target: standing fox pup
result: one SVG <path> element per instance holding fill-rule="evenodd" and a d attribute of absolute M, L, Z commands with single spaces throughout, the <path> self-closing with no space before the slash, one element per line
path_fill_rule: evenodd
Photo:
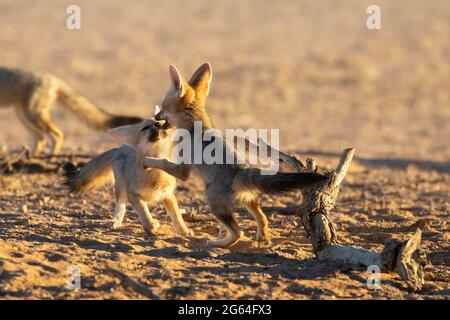
<path fill-rule="evenodd" d="M 146 158 L 143 163 L 147 166 L 161 169 L 185 181 L 192 171 L 199 175 L 205 184 L 207 198 L 212 212 L 221 225 L 221 231 L 224 227 L 228 234 L 223 238 L 208 243 L 208 245 L 216 247 L 229 247 L 238 241 L 241 236 L 241 232 L 233 214 L 234 208 L 239 205 L 245 206 L 254 217 L 258 225 L 256 238 L 258 242 L 269 242 L 269 232 L 267 219 L 261 208 L 259 199 L 261 193 L 274 194 L 308 187 L 313 184 L 328 178 L 316 173 L 277 173 L 273 175 L 263 175 L 260 169 L 247 167 L 239 164 L 218 164 L 194 163 L 192 153 L 191 162 L 178 164 L 164 159 Z M 162 103 L 160 112 L 154 117 L 158 120 L 166 120 L 169 126 L 185 129 L 190 133 L 191 139 L 195 139 L 193 132 L 194 128 L 194 122 L 201 121 L 203 131 L 214 128 L 205 108 L 205 102 L 209 92 L 212 73 L 211 67 L 207 62 L 195 72 L 189 81 L 185 80 L 174 66 L 170 66 L 169 71 L 171 82 L 171 88 Z M 222 140 L 222 146 L 224 154 L 234 154 L 229 144 Z M 208 143 L 204 142 L 201 149 L 202 155 Z M 192 146 L 195 141 L 191 140 Z"/>
<path fill-rule="evenodd" d="M 78 118 L 94 129 L 103 130 L 129 124 L 140 123 L 143 119 L 136 117 L 130 117 L 110 114 L 89 102 L 87 99 L 67 85 L 64 81 L 52 75 L 48 74 L 39 75 L 19 69 L 0 68 L 0 107 L 14 106 L 19 119 L 30 132 L 33 138 L 33 142 L 32 149 L 33 155 L 39 155 L 45 146 L 46 142 L 45 137 L 49 137 L 52 144 L 50 149 L 52 154 L 56 154 L 60 151 L 63 141 L 63 132 L 55 126 L 51 120 L 50 115 L 50 109 L 56 100 L 78 116 Z"/>
<path fill-rule="evenodd" d="M 171 152 L 171 143 L 166 139 L 167 133 L 161 126 L 160 121 L 146 120 L 139 124 L 124 126 L 110 130 L 111 135 L 125 143 L 122 147 L 110 150 L 94 158 L 79 171 L 72 163 L 66 163 L 63 167 L 65 179 L 63 183 L 70 191 L 78 194 L 87 192 L 98 186 L 111 182 L 115 179 L 115 209 L 110 226 L 114 229 L 121 226 L 126 210 L 127 199 L 131 203 L 138 213 L 140 221 L 145 231 L 150 234 L 154 234 L 159 227 L 158 221 L 153 218 L 148 209 L 147 202 L 162 201 L 176 231 L 183 235 L 192 235 L 191 231 L 186 226 L 182 218 L 174 192 L 176 187 L 176 179 L 162 170 L 154 169 L 145 169 L 143 165 L 144 156 L 168 157 Z"/>

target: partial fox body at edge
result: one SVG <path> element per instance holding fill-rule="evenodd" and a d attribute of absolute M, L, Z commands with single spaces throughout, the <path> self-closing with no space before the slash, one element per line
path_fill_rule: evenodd
<path fill-rule="evenodd" d="M 129 124 L 140 123 L 143 119 L 136 117 L 131 117 L 111 114 L 89 102 L 85 97 L 74 90 L 62 80 L 50 74 L 43 74 L 41 75 L 15 68 L 4 68 L 0 67 L 0 108 L 5 107 L 14 106 L 19 119 L 29 131 L 33 138 L 32 150 L 34 155 L 38 155 L 44 149 L 46 142 L 46 136 L 49 137 L 52 145 L 50 149 L 52 154 L 56 154 L 60 151 L 63 141 L 64 136 L 61 130 L 55 126 L 50 117 L 50 109 L 55 102 L 58 102 L 71 111 L 82 121 L 94 129 L 103 130 Z"/>
<path fill-rule="evenodd" d="M 245 206 L 254 217 L 258 226 L 256 238 L 258 242 L 269 242 L 269 236 L 268 221 L 260 206 L 260 193 L 269 193 L 274 194 L 309 187 L 320 181 L 323 181 L 329 177 L 315 173 L 286 173 L 280 172 L 274 175 L 262 175 L 260 169 L 252 168 L 237 164 L 177 164 L 163 159 L 147 158 L 143 160 L 146 166 L 162 169 L 180 179 L 187 179 L 191 171 L 200 176 L 205 184 L 207 197 L 212 212 L 220 224 L 221 234 L 224 228 L 228 235 L 220 239 L 208 243 L 212 246 L 228 247 L 237 242 L 241 236 L 241 232 L 233 213 L 236 206 Z M 171 86 L 161 105 L 160 112 L 154 117 L 158 120 L 165 120 L 170 125 L 176 128 L 186 129 L 192 133 L 195 121 L 201 121 L 204 130 L 214 128 L 205 107 L 206 99 L 208 95 L 212 74 L 211 66 L 207 63 L 199 67 L 190 80 L 186 81 L 174 66 L 170 66 L 169 71 Z M 224 154 L 235 151 L 229 149 L 230 145 L 224 141 L 223 144 Z M 208 145 L 204 142 L 203 149 Z"/>
<path fill-rule="evenodd" d="M 70 163 L 66 163 L 63 167 L 65 179 L 63 183 L 72 193 L 81 194 L 87 193 L 98 186 L 115 182 L 115 199 L 116 205 L 110 227 L 114 229 L 121 226 L 126 212 L 126 204 L 128 200 L 137 211 L 141 223 L 146 233 L 153 234 L 159 227 L 159 222 L 153 218 L 148 209 L 147 202 L 155 202 L 162 201 L 167 212 L 171 218 L 175 230 L 182 235 L 191 235 L 192 233 L 186 226 L 182 218 L 174 193 L 176 186 L 176 179 L 162 170 L 154 169 L 146 170 L 142 163 L 144 156 L 149 155 L 165 158 L 169 156 L 171 143 L 167 137 L 167 132 L 161 128 L 160 124 L 152 120 L 146 120 L 139 124 L 119 127 L 111 130 L 111 134 L 126 144 L 119 148 L 112 149 L 95 157 L 80 170 Z"/>

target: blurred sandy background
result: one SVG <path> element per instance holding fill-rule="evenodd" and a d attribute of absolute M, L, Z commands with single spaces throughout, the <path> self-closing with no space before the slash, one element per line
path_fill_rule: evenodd
<path fill-rule="evenodd" d="M 74 1 L 6 1 L 0 0 L 0 64 L 50 72 L 58 75 L 94 102 L 108 110 L 130 114 L 151 115 L 154 104 L 160 102 L 168 87 L 167 67 L 172 62 L 188 77 L 204 60 L 212 63 L 214 75 L 208 107 L 216 126 L 222 129 L 239 127 L 281 128 L 281 147 L 290 150 L 315 150 L 337 152 L 348 146 L 356 147 L 358 156 L 385 157 L 444 161 L 450 157 L 450 81 L 450 3 L 446 1 L 377 1 L 382 13 L 382 30 L 366 29 L 366 7 L 374 1 L 163 1 L 76 1 L 82 12 L 82 30 L 73 32 L 65 27 L 66 9 Z M 61 108 L 55 107 L 54 117 L 66 134 L 67 140 L 65 147 L 96 146 L 113 139 L 89 130 Z M 1 109 L 1 143 L 16 148 L 28 138 L 11 110 Z"/>

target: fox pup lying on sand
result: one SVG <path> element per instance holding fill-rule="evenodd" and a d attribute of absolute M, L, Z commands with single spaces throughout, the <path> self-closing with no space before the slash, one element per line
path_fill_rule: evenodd
<path fill-rule="evenodd" d="M 316 173 L 277 173 L 273 175 L 263 175 L 260 169 L 247 167 L 240 164 L 217 164 L 195 163 L 192 159 L 195 154 L 191 154 L 191 162 L 178 164 L 165 159 L 145 158 L 144 165 L 161 169 L 182 180 L 186 180 L 192 171 L 199 175 L 204 182 L 208 201 L 212 212 L 221 225 L 221 230 L 225 228 L 227 235 L 223 238 L 207 243 L 214 247 L 229 247 L 238 241 L 241 236 L 241 232 L 233 214 L 234 208 L 239 205 L 245 206 L 254 217 L 258 225 L 256 238 L 258 242 L 269 242 L 269 236 L 268 221 L 260 206 L 260 193 L 274 194 L 308 187 L 313 184 L 328 178 Z M 169 126 L 187 130 L 191 138 L 195 139 L 193 132 L 195 122 L 201 121 L 203 132 L 214 127 L 213 126 L 205 108 L 205 104 L 209 91 L 212 74 L 211 67 L 207 62 L 195 72 L 189 81 L 185 80 L 174 66 L 170 66 L 169 71 L 171 82 L 171 87 L 162 103 L 160 112 L 154 117 L 158 120 L 166 120 Z M 235 153 L 223 139 L 221 144 L 224 154 Z M 202 152 L 208 147 L 208 143 L 203 143 Z M 192 140 L 192 145 L 196 141 Z"/>
<path fill-rule="evenodd" d="M 147 233 L 152 234 L 159 228 L 159 222 L 153 218 L 148 209 L 147 202 L 162 201 L 166 211 L 169 215 L 176 231 L 183 235 L 192 235 L 192 231 L 186 227 L 180 212 L 174 192 L 176 187 L 176 179 L 162 170 L 154 169 L 144 169 L 143 160 L 145 156 L 163 157 L 170 157 L 172 144 L 167 136 L 168 132 L 162 128 L 161 122 L 152 120 L 146 120 L 139 124 L 124 126 L 110 130 L 111 135 L 126 143 L 119 148 L 110 150 L 96 157 L 79 170 L 70 162 L 63 165 L 65 179 L 62 184 L 67 186 L 72 193 L 85 193 L 98 186 L 115 180 L 115 209 L 110 226 L 114 229 L 121 226 L 126 210 L 127 199 L 131 203 L 138 213 L 141 224 Z"/>
<path fill-rule="evenodd" d="M 63 142 L 63 132 L 55 126 L 50 117 L 50 110 L 55 101 L 59 102 L 65 107 L 70 110 L 81 120 L 88 125 L 99 130 L 103 130 L 118 127 L 123 125 L 134 124 L 142 121 L 143 119 L 136 117 L 132 117 L 117 115 L 113 115 L 99 108 L 90 102 L 84 97 L 73 89 L 62 80 L 50 74 L 44 74 L 40 75 L 19 69 L 11 68 L 4 68 L 0 67 L 0 108 L 3 107 L 13 106 L 19 119 L 28 131 L 32 134 L 33 140 L 32 151 L 33 155 L 39 155 L 45 146 L 46 142 L 46 135 L 50 138 L 52 144 L 50 150 L 52 155 L 59 152 Z"/>

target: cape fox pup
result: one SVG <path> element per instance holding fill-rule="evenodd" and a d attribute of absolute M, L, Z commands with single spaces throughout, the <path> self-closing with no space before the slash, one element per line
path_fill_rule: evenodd
<path fill-rule="evenodd" d="M 208 242 L 208 246 L 221 247 L 228 247 L 236 243 L 241 238 L 241 232 L 233 214 L 234 208 L 239 205 L 245 206 L 254 217 L 257 223 L 256 241 L 270 242 L 269 237 L 268 221 L 261 208 L 259 199 L 261 193 L 273 194 L 307 187 L 328 177 L 314 173 L 277 173 L 273 175 L 262 175 L 260 169 L 238 164 L 195 164 L 194 162 L 177 164 L 164 159 L 146 158 L 143 165 L 161 169 L 183 180 L 187 179 L 191 171 L 199 175 L 205 183 L 206 189 L 206 195 L 212 212 L 219 222 L 222 230 L 226 230 L 226 236 L 217 240 Z M 154 117 L 158 120 L 165 120 L 169 125 L 187 130 L 192 133 L 194 127 L 194 121 L 202 121 L 202 131 L 214 128 L 205 108 L 205 103 L 209 92 L 212 73 L 211 66 L 206 62 L 195 72 L 188 82 L 184 79 L 175 66 L 170 66 L 169 71 L 171 87 L 162 103 L 160 112 Z M 234 152 L 224 140 L 222 144 L 224 152 Z M 203 142 L 202 151 L 208 146 L 208 142 Z M 190 134 L 191 138 L 195 139 L 194 134 Z"/>
<path fill-rule="evenodd" d="M 78 118 L 93 128 L 101 130 L 117 127 L 123 125 L 141 122 L 143 119 L 136 117 L 130 117 L 110 114 L 91 103 L 84 97 L 73 89 L 60 79 L 50 74 L 45 74 L 39 75 L 19 69 L 11 68 L 4 68 L 0 67 L 0 107 L 14 106 L 19 119 L 29 131 L 32 135 L 33 139 L 32 151 L 34 156 L 40 154 L 46 143 L 45 137 L 48 136 L 52 144 L 50 149 L 52 154 L 56 154 L 60 151 L 63 140 L 63 132 L 55 126 L 50 117 L 50 109 L 56 100 L 78 116 Z"/>
<path fill-rule="evenodd" d="M 108 151 L 96 157 L 79 170 L 70 162 L 63 165 L 65 179 L 62 184 L 67 186 L 72 193 L 85 193 L 100 185 L 115 181 L 115 209 L 110 227 L 114 229 L 121 226 L 126 210 L 127 199 L 131 203 L 138 213 L 141 224 L 147 233 L 152 234 L 159 228 L 159 222 L 153 218 L 148 209 L 147 202 L 156 201 L 162 201 L 176 231 L 183 235 L 192 235 L 191 230 L 187 228 L 182 218 L 174 192 L 176 187 L 176 179 L 162 170 L 154 169 L 145 169 L 143 165 L 144 156 L 148 155 L 158 157 L 168 157 L 171 152 L 171 142 L 166 138 L 167 133 L 162 127 L 161 122 L 152 120 L 146 120 L 139 124 L 124 126 L 110 130 L 111 135 L 126 143 L 122 146 Z"/>

